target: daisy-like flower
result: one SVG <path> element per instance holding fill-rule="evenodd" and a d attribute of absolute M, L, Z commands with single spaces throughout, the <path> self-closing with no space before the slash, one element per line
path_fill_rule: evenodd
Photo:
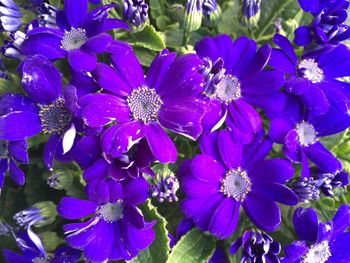
<path fill-rule="evenodd" d="M 284 247 L 285 255 L 281 262 L 284 263 L 297 263 L 301 262 L 306 263 L 327 263 L 350 262 L 350 256 L 349 244 L 350 240 L 350 232 L 346 231 L 350 225 L 349 207 L 346 205 L 342 205 L 338 209 L 332 220 L 326 223 L 318 222 L 317 213 L 311 208 L 307 208 L 305 209 L 300 207 L 295 210 L 293 217 L 293 224 L 299 240 L 295 241 L 291 244 Z"/>
<path fill-rule="evenodd" d="M 214 38 L 208 37 L 204 38 L 196 44 L 195 49 L 197 53 L 203 60 L 201 71 L 205 79 L 204 94 L 208 101 L 208 110 L 203 120 L 203 125 L 206 130 L 212 131 L 220 127 L 224 122 L 245 142 L 249 142 L 253 135 L 261 129 L 261 120 L 259 114 L 253 106 L 259 107 L 263 109 L 269 109 L 278 110 L 282 108 L 285 100 L 283 93 L 278 91 L 283 84 L 283 75 L 277 71 L 262 71 L 270 58 L 271 49 L 268 45 L 264 45 L 256 52 L 257 47 L 255 42 L 245 37 L 240 37 L 233 43 L 228 35 L 220 35 Z"/>
<path fill-rule="evenodd" d="M 341 45 L 331 51 L 322 53 L 318 56 L 314 57 L 301 57 L 299 60 L 294 51 L 292 44 L 283 36 L 278 34 L 274 36 L 273 41 L 281 49 L 273 49 L 269 63 L 272 67 L 281 71 L 286 74 L 285 86 L 285 90 L 290 93 L 300 96 L 307 109 L 313 112 L 314 115 L 319 115 L 327 112 L 331 104 L 344 111 L 348 109 L 350 104 L 349 95 L 349 84 L 336 80 L 339 78 L 350 76 L 350 52 L 345 45 Z"/>
<path fill-rule="evenodd" d="M 28 56 L 36 54 L 40 54 L 45 56 L 51 60 L 55 60 L 61 58 L 66 57 L 71 67 L 77 71 L 83 70 L 90 71 L 94 69 L 97 61 L 96 54 L 104 52 L 112 39 L 105 31 L 115 28 L 128 28 L 127 24 L 117 19 L 108 18 L 108 10 L 115 7 L 115 4 L 106 5 L 98 7 L 88 12 L 88 0 L 64 0 L 64 11 L 60 11 L 56 13 L 56 23 L 59 28 L 38 27 L 34 28 L 28 32 L 26 38 L 21 47 L 21 53 Z"/>
<path fill-rule="evenodd" d="M 266 231 L 273 231 L 280 225 L 281 217 L 276 201 L 288 205 L 294 205 L 298 202 L 296 195 L 283 184 L 293 176 L 293 167 L 287 160 L 277 159 L 263 160 L 271 149 L 272 143 L 267 139 L 263 139 L 263 132 L 257 133 L 250 144 L 235 144 L 232 140 L 228 130 L 224 130 L 204 135 L 200 142 L 201 154 L 197 155 L 190 161 L 185 161 L 179 171 L 180 187 L 186 196 L 179 206 L 184 214 L 194 222 L 198 228 L 204 231 L 208 231 L 220 239 L 228 238 L 233 232 L 237 225 L 239 211 L 241 206 L 251 221 L 258 227 Z"/>
<path fill-rule="evenodd" d="M 341 42 L 350 38 L 350 29 L 346 22 L 348 15 L 347 10 L 349 6 L 349 1 L 345 0 L 299 0 L 299 3 L 302 9 L 306 12 L 311 12 L 314 18 L 310 25 L 298 27 L 295 31 L 295 37 L 294 41 L 297 45 L 304 46 L 310 45 L 314 41 L 318 45 L 325 47 L 330 46 L 336 46 Z M 311 51 L 319 48 L 321 47 L 311 47 Z M 305 47 L 309 50 L 310 50 L 310 47 Z"/>
<path fill-rule="evenodd" d="M 318 138 L 335 134 L 349 127 L 350 123 L 350 117 L 347 112 L 338 110 L 337 108 L 331 107 L 327 113 L 316 117 L 304 108 L 304 106 L 298 96 L 289 95 L 287 101 L 283 110 L 278 113 L 267 114 L 271 120 L 270 123 L 269 137 L 275 142 L 283 145 L 283 153 L 292 161 L 296 163 L 301 163 L 302 167 L 301 172 L 302 176 L 309 176 L 310 172 L 308 160 L 310 160 L 321 170 L 328 173 L 336 173 L 342 170 L 341 164 L 318 140 Z"/>
<path fill-rule="evenodd" d="M 142 213 L 136 206 L 145 201 L 148 197 L 148 184 L 141 176 L 139 178 L 132 180 L 123 186 L 119 183 L 113 180 L 106 179 L 106 184 L 94 187 L 94 191 L 87 191 L 89 200 L 83 200 L 70 197 L 64 197 L 59 204 L 57 209 L 59 214 L 64 218 L 69 219 L 81 219 L 91 215 L 91 218 L 86 221 L 64 225 L 64 230 L 67 235 L 66 240 L 70 246 L 84 251 L 84 257 L 88 260 L 94 262 L 104 262 L 108 260 L 129 260 L 138 254 L 138 251 L 144 249 L 150 245 L 154 238 L 154 233 L 152 227 L 155 222 L 145 222 Z"/>
<path fill-rule="evenodd" d="M 153 61 L 145 78 L 139 62 L 129 46 L 118 43 L 111 56 L 112 68 L 104 64 L 98 64 L 92 74 L 99 85 L 103 88 L 103 92 L 98 94 L 91 94 L 80 98 L 79 104 L 82 108 L 82 117 L 87 125 L 93 127 L 100 127 L 110 123 L 114 123 L 104 131 L 101 138 L 103 152 L 114 158 L 119 158 L 143 138 L 146 138 L 149 147 L 155 158 L 161 162 L 176 162 L 176 147 L 161 126 L 173 132 L 195 139 L 202 133 L 201 120 L 204 113 L 204 106 L 198 95 L 202 89 L 202 77 L 198 72 L 201 60 L 194 54 L 188 54 L 175 59 L 176 54 L 163 50 Z"/>

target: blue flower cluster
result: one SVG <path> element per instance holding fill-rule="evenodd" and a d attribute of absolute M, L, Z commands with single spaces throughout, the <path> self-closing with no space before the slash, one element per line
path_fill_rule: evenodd
<path fill-rule="evenodd" d="M 1 49 L 5 57 L 17 60 L 22 94 L 5 93 L 0 96 L 0 190 L 4 184 L 6 173 L 18 185 L 25 185 L 25 174 L 19 166 L 29 164 L 27 140 L 39 134 L 46 138 L 42 153 L 43 164 L 48 171 L 54 171 L 56 163 L 76 163 L 81 170 L 81 179 L 84 183 L 85 199 L 69 196 L 63 197 L 53 209 L 47 203 L 39 204 L 16 214 L 14 218 L 25 231 L 6 225 L 1 226 L 16 239 L 21 254 L 4 249 L 6 262 L 78 262 L 81 257 L 88 262 L 106 262 L 114 260 L 130 260 L 152 244 L 156 237 L 153 227 L 158 222 L 146 219 L 138 206 L 153 197 L 160 202 L 179 202 L 179 207 L 186 219 L 179 226 L 175 242 L 191 228 L 196 227 L 222 240 L 231 237 L 244 216 L 255 226 L 239 234 L 229 249 L 218 248 L 209 262 L 227 262 L 226 251 L 235 254 L 242 249 L 241 262 L 303 263 L 350 262 L 350 207 L 342 204 L 330 222 L 319 222 L 315 210 L 295 206 L 318 199 L 320 195 L 333 196 L 335 189 L 347 186 L 348 176 L 341 163 L 321 142 L 321 138 L 340 133 L 350 127 L 350 84 L 344 80 L 350 76 L 350 50 L 342 42 L 350 38 L 350 30 L 345 23 L 349 2 L 345 0 L 299 0 L 301 8 L 313 16 L 312 24 L 299 26 L 295 31 L 294 43 L 304 48 L 302 54 L 296 54 L 294 46 L 284 35 L 276 34 L 272 37 L 273 47 L 268 44 L 259 45 L 244 35 L 233 40 L 226 34 L 204 37 L 195 44 L 193 52 L 179 55 L 167 49 L 160 51 L 146 69 L 135 54 L 132 45 L 109 33 L 139 31 L 149 22 L 147 2 L 139 0 L 123 0 L 121 19 L 110 16 L 110 11 L 119 7 L 115 4 L 100 4 L 96 1 L 78 0 L 65 0 L 63 10 L 42 1 L 28 1 L 38 17 L 22 26 L 20 8 L 13 0 L 0 1 L 0 29 L 11 33 Z M 49 255 L 32 227 L 44 225 L 57 216 L 62 217 L 66 244 Z M 219 8 L 215 1 L 186 1 L 184 28 L 191 32 L 198 28 L 197 13 L 208 17 Z M 298 239 L 281 249 L 281 244 L 269 235 L 281 226 L 281 209 L 296 207 L 292 220 Z M 181 157 L 176 146 L 179 140 L 199 143 L 192 156 Z M 248 19 L 260 12 L 261 1 L 243 1 L 243 15 Z M 50 185 L 58 189 L 64 180 L 63 175 L 55 174 L 50 177 Z M 153 169 L 155 163 L 167 168 L 160 172 Z M 57 63 L 65 63 L 66 72 L 58 70 Z M 176 163 L 177 170 L 168 169 Z"/>

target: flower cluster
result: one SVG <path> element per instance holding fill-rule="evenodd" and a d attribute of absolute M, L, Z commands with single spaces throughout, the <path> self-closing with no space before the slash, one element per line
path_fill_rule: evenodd
<path fill-rule="evenodd" d="M 13 189 L 6 179 L 7 175 L 18 185 L 25 186 L 24 194 L 40 187 L 27 188 L 25 177 L 36 167 L 47 181 L 49 202 L 34 192 L 24 208 L 11 215 L 19 227 L 0 222 L 0 234 L 14 237 L 21 254 L 4 249 L 3 254 L 6 262 L 108 262 L 118 260 L 130 261 L 155 243 L 148 251 L 149 258 L 168 238 L 166 255 L 176 251 L 195 228 L 214 236 L 212 250 L 202 262 L 225 262 L 234 255 L 244 262 L 322 263 L 350 261 L 350 231 L 350 206 L 340 204 L 332 220 L 320 223 L 313 207 L 320 207 L 319 199 L 346 201 L 347 171 L 326 140 L 350 128 L 350 49 L 341 42 L 350 38 L 350 30 L 345 23 L 349 2 L 344 0 L 298 0 L 303 11 L 312 13 L 313 22 L 295 29 L 295 46 L 283 34 L 274 34 L 272 43 L 243 36 L 233 37 L 224 33 L 214 34 L 221 14 L 219 3 L 209 0 L 189 0 L 182 6 L 172 5 L 182 11 L 182 18 L 174 24 L 182 26 L 184 47 L 161 46 L 162 37 L 152 24 L 172 30 L 175 25 L 164 26 L 172 16 L 154 17 L 168 6 L 141 0 L 124 0 L 120 6 L 109 1 L 65 0 L 63 4 L 55 6 L 43 1 L 31 1 L 26 5 L 0 0 L 0 26 L 9 33 L 2 48 L 5 60 L 15 64 L 15 73 L 5 67 L 1 80 L 12 83 L 17 76 L 18 92 L 7 90 L 0 94 L 0 190 Z M 261 1 L 243 1 L 237 19 L 251 30 L 259 25 Z M 274 233 L 292 221 L 298 240 L 282 240 Z M 164 223 L 173 214 L 165 212 L 169 205 L 185 218 L 175 231 Z M 210 29 L 200 38 L 190 32 L 200 30 L 202 18 Z M 141 53 L 152 45 L 146 41 L 155 41 L 157 48 Z M 28 23 L 23 12 L 32 13 L 34 18 Z M 49 227 L 55 233 L 38 231 L 42 226 Z M 193 36 L 192 49 L 187 45 Z M 330 220 L 325 212 L 322 221 Z M 65 241 L 57 235 L 63 231 Z"/>

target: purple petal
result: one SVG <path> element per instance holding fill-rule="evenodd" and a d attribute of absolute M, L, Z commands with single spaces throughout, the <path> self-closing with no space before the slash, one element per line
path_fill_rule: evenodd
<path fill-rule="evenodd" d="M 148 86 L 157 90 L 162 82 L 171 64 L 172 64 L 176 57 L 176 53 L 171 53 L 166 49 L 164 49 L 155 57 L 150 66 L 147 73 L 146 82 Z"/>
<path fill-rule="evenodd" d="M 175 162 L 177 157 L 177 153 L 175 144 L 173 143 L 166 133 L 159 124 L 155 123 L 152 123 L 145 126 L 146 130 L 146 138 L 150 148 L 155 158 L 162 163 Z"/>
<path fill-rule="evenodd" d="M 104 152 L 111 154 L 115 158 L 119 157 L 124 153 L 131 149 L 131 147 L 140 141 L 144 136 L 144 130 L 142 125 L 137 121 L 127 123 L 118 125 L 118 124 L 112 126 L 107 129 L 103 134 L 101 138 L 101 145 Z"/>
<path fill-rule="evenodd" d="M 180 181 L 181 183 L 181 188 L 184 193 L 186 197 L 195 198 L 204 198 L 208 196 L 208 195 L 212 195 L 220 191 L 220 186 L 219 182 L 212 183 L 204 182 L 192 176 L 183 176 Z"/>
<path fill-rule="evenodd" d="M 81 28 L 84 24 L 88 10 L 88 2 L 85 0 L 65 0 L 64 5 L 64 10 L 68 23 L 74 28 Z"/>
<path fill-rule="evenodd" d="M 87 200 L 83 200 L 71 197 L 63 197 L 57 207 L 57 210 L 60 215 L 64 218 L 69 219 L 80 219 L 91 214 L 95 212 L 97 208 L 97 205 L 93 202 Z"/>
<path fill-rule="evenodd" d="M 254 192 L 250 192 L 246 197 L 242 205 L 246 214 L 253 223 L 260 228 L 266 231 L 271 232 L 275 230 L 280 224 L 281 220 L 281 216 L 280 211 L 278 207 L 275 202 L 268 198 L 263 195 Z"/>
<path fill-rule="evenodd" d="M 300 7 L 304 10 L 302 11 L 309 12 L 316 12 L 318 10 L 319 4 L 320 1 L 318 0 L 298 0 Z"/>
<path fill-rule="evenodd" d="M 340 262 L 345 262 L 349 260 L 350 258 L 349 241 L 350 243 L 350 232 L 347 232 L 340 235 L 334 240 L 332 245 L 331 246 L 331 251 L 332 257 L 328 259 L 333 261 L 330 262 L 335 262 L 333 263 Z"/>
<path fill-rule="evenodd" d="M 347 229 L 350 224 L 350 210 L 348 205 L 342 204 L 338 209 L 332 220 L 333 222 L 333 232 L 332 236 L 334 237 L 343 232 Z"/>
<path fill-rule="evenodd" d="M 293 206 L 297 204 L 298 202 L 298 198 L 294 192 L 282 184 L 269 182 L 261 182 L 257 183 L 254 183 L 254 191 L 256 191 L 268 197 L 273 200 L 286 205 Z"/>
<path fill-rule="evenodd" d="M 22 64 L 21 70 L 22 72 L 22 84 L 23 88 L 28 95 L 36 102 L 43 104 L 48 104 L 53 102 L 62 94 L 61 87 L 61 79 L 59 71 L 56 68 L 46 57 L 40 55 L 36 55 L 26 59 Z"/>
<path fill-rule="evenodd" d="M 294 65 L 296 65 L 298 59 L 294 51 L 294 48 L 287 38 L 279 34 L 275 34 L 273 38 L 273 43 L 274 43 L 282 49 L 284 53 L 288 56 L 293 64 Z"/>
<path fill-rule="evenodd" d="M 166 103 L 161 109 L 159 113 L 159 121 L 161 125 L 173 132 L 181 134 L 193 140 L 196 140 L 202 132 L 201 121 L 202 117 L 204 114 L 204 106 L 203 102 L 197 99 L 191 98 L 187 98 L 180 101 L 175 101 L 171 103 Z"/>
<path fill-rule="evenodd" d="M 12 141 L 8 143 L 8 150 L 10 155 L 18 162 L 26 164 L 29 162 L 27 150 L 27 143 L 24 141 Z"/>
<path fill-rule="evenodd" d="M 220 101 L 216 100 L 211 100 L 206 103 L 207 109 L 202 119 L 202 124 L 204 131 L 208 132 L 212 132 L 218 129 L 222 126 L 226 119 L 227 115 L 227 110 L 226 106 L 221 103 Z"/>
<path fill-rule="evenodd" d="M 312 145 L 303 148 L 305 153 L 310 160 L 314 163 L 315 163 L 317 167 L 324 171 L 333 173 L 341 170 L 341 163 L 319 142 L 317 142 Z"/>
<path fill-rule="evenodd" d="M 232 140 L 228 130 L 223 130 L 219 132 L 218 139 L 218 146 L 220 153 L 222 159 L 228 169 L 230 169 L 240 167 L 242 159 L 242 145 L 238 144 L 234 144 Z"/>
<path fill-rule="evenodd" d="M 64 225 L 64 228 L 65 232 L 77 231 L 66 237 L 65 239 L 70 246 L 76 248 L 80 248 L 78 249 L 84 248 L 94 239 L 95 235 L 95 230 L 94 226 L 99 222 L 99 218 L 95 217 L 86 222 L 71 224 Z"/>
<path fill-rule="evenodd" d="M 216 210 L 211 219 L 208 229 L 210 233 L 221 239 L 224 239 L 230 236 L 234 230 L 236 225 L 238 221 L 239 207 L 240 207 L 239 203 L 231 198 L 225 198 Z"/>
<path fill-rule="evenodd" d="M 325 77 L 329 79 L 333 78 L 337 78 L 346 77 L 350 75 L 350 69 L 349 71 L 350 63 L 350 52 L 346 46 L 344 45 L 339 45 L 338 47 L 329 52 L 325 52 L 325 53 L 321 55 L 318 61 L 318 66 L 323 70 Z"/>
<path fill-rule="evenodd" d="M 283 144 L 285 140 L 285 138 L 289 131 L 293 129 L 293 128 L 290 122 L 284 119 L 274 119 L 270 121 L 269 137 L 271 138 L 272 142 L 273 141 L 280 144 Z"/>
<path fill-rule="evenodd" d="M 46 168 L 50 170 L 52 169 L 55 156 L 56 152 L 60 142 L 60 138 L 56 135 L 51 135 L 47 143 L 45 144 L 43 154 L 43 160 Z"/>
<path fill-rule="evenodd" d="M 287 257 L 292 259 L 294 261 L 282 261 L 282 263 L 288 263 L 292 262 L 294 263 L 296 259 L 297 260 L 300 259 L 309 249 L 309 248 L 305 242 L 301 241 L 294 241 L 292 244 L 284 246 L 285 253 Z"/>
<path fill-rule="evenodd" d="M 125 205 L 123 211 L 125 218 L 127 218 L 130 223 L 136 228 L 140 229 L 144 227 L 145 225 L 145 223 L 141 210 L 134 206 L 129 205 Z"/>
<path fill-rule="evenodd" d="M 294 171 L 292 164 L 288 160 L 275 158 L 273 159 L 260 161 L 253 164 L 248 167 L 248 173 L 250 177 L 254 180 L 261 182 L 280 183 L 284 183 L 293 177 Z"/>
<path fill-rule="evenodd" d="M 269 60 L 271 53 L 271 47 L 267 44 L 263 44 L 265 45 L 261 46 L 252 59 L 247 67 L 247 70 L 243 73 L 241 74 L 240 79 L 250 78 L 256 76 L 256 74 L 260 73 L 266 65 Z"/>
<path fill-rule="evenodd" d="M 94 53 L 101 53 L 105 52 L 107 47 L 112 40 L 112 36 L 106 33 L 102 33 L 88 39 L 84 45 L 83 44 L 82 48 Z"/>
<path fill-rule="evenodd" d="M 101 158 L 102 159 L 99 159 L 94 163 L 84 170 L 83 174 L 83 178 L 87 181 L 89 181 L 97 178 L 99 179 L 103 179 L 106 175 L 108 171 L 109 165 L 109 164 L 105 159 Z"/>
<path fill-rule="evenodd" d="M 23 186 L 25 182 L 25 174 L 23 172 L 16 164 L 12 159 L 10 159 L 9 164 L 9 168 L 10 178 L 17 184 Z"/>
<path fill-rule="evenodd" d="M 305 46 L 309 45 L 312 41 L 312 37 L 311 32 L 308 26 L 299 26 L 294 32 L 295 37 L 294 39 L 294 43 L 300 46 Z"/>
<path fill-rule="evenodd" d="M 208 196 L 207 194 L 206 198 L 187 198 L 183 200 L 180 204 L 180 208 L 186 217 L 191 218 L 200 210 L 201 210 L 203 205 L 207 202 Z M 213 197 L 212 196 L 211 194 L 209 198 Z"/>
<path fill-rule="evenodd" d="M 129 108 L 126 105 L 121 99 L 115 96 L 108 94 L 90 94 L 83 97 L 79 100 L 79 104 L 82 106 L 82 110 L 81 115 L 86 125 L 93 127 L 100 127 L 114 121 L 125 122 L 130 119 L 129 113 L 130 114 Z"/>
<path fill-rule="evenodd" d="M 309 89 L 306 90 L 301 96 L 303 102 L 305 106 L 308 110 L 312 111 L 315 116 L 323 114 L 327 112 L 329 108 L 329 102 L 327 98 L 325 93 L 320 89 L 314 85 L 310 85 Z"/>
<path fill-rule="evenodd" d="M 306 209 L 299 207 L 294 211 L 293 218 L 293 224 L 296 232 L 300 240 L 305 240 L 310 242 L 313 243 L 316 241 L 318 232 L 318 220 L 316 212 L 311 208 L 306 208 Z"/>
<path fill-rule="evenodd" d="M 12 141 L 16 141 L 26 139 L 24 138 L 30 137 L 36 134 L 41 131 L 41 124 L 40 119 L 37 113 L 24 111 L 24 112 L 17 111 L 19 112 L 14 112 L 4 115 L 0 117 L 0 139 Z"/>
<path fill-rule="evenodd" d="M 231 62 L 233 66 L 232 67 L 232 71 L 226 73 L 231 73 L 240 79 L 241 74 L 242 76 L 247 71 L 249 71 L 249 68 L 250 64 L 254 58 L 255 57 L 257 45 L 254 41 L 244 36 L 237 38 L 234 43 L 233 49 L 234 51 L 230 59 L 229 59 Z"/>
<path fill-rule="evenodd" d="M 296 69 L 295 68 L 296 64 L 295 66 L 296 60 L 293 64 L 293 62 L 289 56 L 283 51 L 279 49 L 272 49 L 271 55 L 269 61 L 269 65 L 274 69 L 279 70 L 282 72 L 287 73 L 292 75 L 295 74 Z"/>
<path fill-rule="evenodd" d="M 34 102 L 30 99 L 29 98 L 19 94 L 13 94 L 5 93 L 7 94 L 2 94 L 0 98 L 0 115 L 4 115 L 11 112 L 18 111 L 25 111 L 38 112 L 38 108 Z"/>
<path fill-rule="evenodd" d="M 198 154 L 200 155 L 197 155 L 193 158 L 191 168 L 193 176 L 194 176 L 198 179 L 205 182 L 211 182 L 215 183 L 220 181 L 224 175 L 225 171 L 221 164 L 217 162 L 214 158 L 208 155 L 202 154 Z"/>
<path fill-rule="evenodd" d="M 94 70 L 96 66 L 97 60 L 96 55 L 88 51 L 83 50 L 79 49 L 76 49 L 68 52 L 68 60 L 71 67 L 76 71 L 87 71 L 89 72 Z"/>
<path fill-rule="evenodd" d="M 124 196 L 124 200 L 129 204 L 133 205 L 137 205 L 143 203 L 149 196 L 149 186 L 147 182 L 143 177 L 139 177 L 139 178 L 134 179 L 125 186 L 123 190 Z"/>
<path fill-rule="evenodd" d="M 119 76 L 114 69 L 105 64 L 101 63 L 97 63 L 96 67 L 92 74 L 94 78 L 101 87 L 106 90 L 116 94 L 120 96 L 128 96 L 131 90 L 127 83 L 124 82 Z"/>

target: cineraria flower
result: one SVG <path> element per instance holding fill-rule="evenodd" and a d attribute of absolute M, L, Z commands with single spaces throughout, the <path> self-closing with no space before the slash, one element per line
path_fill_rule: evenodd
<path fill-rule="evenodd" d="M 322 191 L 325 196 L 334 196 L 334 194 L 333 190 L 338 188 L 347 186 L 349 182 L 349 176 L 347 172 L 343 171 L 338 171 L 334 173 L 329 173 L 318 170 L 316 170 L 312 175 L 319 184 L 317 185 L 320 190 Z"/>
<path fill-rule="evenodd" d="M 101 6 L 88 13 L 88 0 L 64 0 L 64 11 L 57 12 L 56 21 L 58 28 L 38 27 L 33 29 L 28 32 L 26 38 L 21 47 L 22 54 L 27 55 L 41 54 L 51 60 L 55 60 L 66 56 L 70 65 L 74 70 L 79 71 L 83 70 L 90 71 L 94 69 L 97 61 L 96 54 L 104 52 L 112 38 L 110 35 L 103 32 L 115 28 L 129 28 L 125 23 L 117 19 L 112 19 L 108 18 L 108 10 L 116 6 L 115 4 Z"/>
<path fill-rule="evenodd" d="M 145 24 L 148 19 L 148 4 L 143 0 L 124 0 L 122 8 L 123 14 L 124 19 L 128 21 L 133 25 L 136 27 L 140 27 Z"/>
<path fill-rule="evenodd" d="M 7 0 L 5 1 L 1 1 L 0 4 L 0 31 L 6 31 L 10 32 L 15 31 L 21 26 L 21 19 L 22 15 L 20 10 L 16 3 L 12 0 Z"/>
<path fill-rule="evenodd" d="M 306 110 L 297 96 L 289 95 L 287 101 L 283 110 L 278 113 L 268 114 L 270 121 L 269 137 L 275 142 L 283 145 L 283 153 L 292 161 L 296 163 L 301 163 L 302 167 L 301 172 L 301 176 L 309 176 L 310 172 L 308 159 L 314 163 L 320 170 L 330 173 L 336 173 L 342 170 L 341 164 L 318 140 L 318 138 L 331 135 L 342 131 L 350 126 L 350 117 L 347 113 L 331 107 L 326 114 L 315 117 Z"/>
<path fill-rule="evenodd" d="M 317 45 L 326 46 L 332 45 L 333 46 L 337 46 L 341 42 L 350 38 L 350 29 L 346 22 L 348 14 L 347 13 L 347 9 L 349 6 L 349 1 L 345 0 L 299 0 L 299 3 L 302 9 L 306 12 L 311 12 L 314 18 L 310 25 L 298 27 L 295 31 L 295 37 L 294 41 L 297 45 L 304 46 L 311 45 L 313 40 Z M 310 51 L 310 46 L 306 48 Z"/>
<path fill-rule="evenodd" d="M 23 60 L 25 57 L 21 52 L 21 46 L 26 36 L 27 35 L 23 32 L 18 30 L 19 31 L 9 33 L 10 40 L 4 40 L 4 46 L 1 47 L 1 50 L 4 56 L 10 58 L 19 60 Z"/>
<path fill-rule="evenodd" d="M 178 197 L 177 197 L 176 193 L 179 188 L 179 184 L 178 180 L 172 171 L 168 168 L 164 168 L 163 170 L 157 172 L 155 177 L 152 180 L 152 184 L 150 189 L 151 195 L 151 196 L 156 198 L 159 202 L 163 202 L 165 201 L 169 202 L 178 201 Z"/>
<path fill-rule="evenodd" d="M 253 231 L 245 231 L 241 237 L 234 241 L 230 248 L 230 253 L 235 254 L 237 253 L 239 248 L 242 248 L 241 262 L 258 262 L 279 263 L 280 259 L 278 257 L 279 252 L 280 254 L 281 246 L 278 242 L 273 240 L 270 236 L 266 234 Z"/>
<path fill-rule="evenodd" d="M 273 39 L 274 43 L 282 49 L 273 49 L 269 64 L 274 68 L 284 72 L 287 76 L 285 83 L 285 90 L 290 93 L 300 96 L 307 109 L 312 110 L 314 115 L 324 114 L 328 111 L 330 104 L 332 104 L 340 109 L 347 110 L 350 104 L 349 95 L 349 87 L 343 82 L 336 80 L 339 78 L 350 76 L 350 51 L 343 44 L 328 52 L 324 52 L 316 57 L 303 57 L 298 59 L 290 42 L 282 35 L 276 34 Z"/>
<path fill-rule="evenodd" d="M 192 219 L 198 228 L 204 231 L 208 231 L 220 239 L 228 238 L 235 229 L 237 224 L 239 211 L 241 204 L 248 218 L 258 227 L 266 231 L 273 231 L 279 226 L 281 219 L 280 211 L 275 201 L 288 205 L 295 205 L 297 201 L 297 196 L 283 184 L 293 176 L 293 167 L 287 160 L 277 159 L 263 160 L 271 149 L 272 143 L 267 139 L 263 139 L 263 132 L 257 133 L 249 145 L 235 144 L 232 140 L 228 130 L 223 130 L 218 132 L 214 132 L 209 135 L 204 135 L 200 142 L 201 154 L 197 155 L 190 161 L 185 161 L 179 171 L 180 186 L 186 196 L 179 207 L 188 218 Z"/>
<path fill-rule="evenodd" d="M 23 254 L 19 254 L 6 249 L 3 250 L 3 255 L 6 263 L 63 263 L 77 263 L 81 255 L 80 251 L 69 247 L 60 247 L 56 249 L 53 255 L 48 255 L 44 249 L 43 245 L 39 237 L 35 234 L 30 235 L 26 232 L 12 233 L 16 241 L 18 246 L 22 253 Z"/>
<path fill-rule="evenodd" d="M 349 241 L 350 243 L 350 232 L 345 232 L 350 225 L 349 207 L 345 205 L 341 205 L 332 220 L 326 223 L 318 222 L 317 213 L 311 208 L 307 208 L 305 209 L 300 207 L 295 210 L 293 217 L 293 224 L 299 240 L 295 241 L 291 244 L 284 247 L 285 255 L 281 262 L 284 263 L 297 263 L 301 262 L 306 263 L 330 263 L 349 262 L 350 258 Z"/>
<path fill-rule="evenodd" d="M 173 132 L 184 135 L 194 140 L 202 133 L 201 120 L 204 113 L 204 103 L 197 97 L 201 90 L 202 77 L 198 72 L 200 61 L 196 55 L 188 54 L 175 59 L 176 53 L 170 53 L 165 49 L 152 62 L 145 78 L 140 64 L 129 46 L 122 44 L 120 48 L 115 48 L 116 52 L 111 55 L 111 59 L 114 69 L 104 64 L 98 64 L 92 74 L 96 81 L 105 91 L 98 94 L 91 94 L 80 98 L 79 103 L 82 108 L 82 117 L 87 125 L 93 127 L 100 127 L 113 122 L 104 132 L 101 139 L 103 151 L 115 158 L 119 158 L 143 138 L 145 138 L 155 158 L 161 162 L 176 162 L 176 147 L 163 129 L 162 126 Z"/>
<path fill-rule="evenodd" d="M 291 187 L 291 188 L 296 194 L 298 196 L 299 202 L 303 202 L 306 203 L 312 200 L 314 201 L 319 199 L 320 197 L 320 191 L 318 186 L 319 182 L 318 180 L 314 180 L 314 178 L 312 177 L 301 177 L 293 183 Z"/>
<path fill-rule="evenodd" d="M 243 0 L 241 10 L 239 14 L 239 19 L 242 24 L 247 26 L 248 27 L 253 27 L 257 26 L 257 24 L 260 18 L 260 14 L 261 0 Z"/>
<path fill-rule="evenodd" d="M 148 197 L 148 184 L 141 176 L 139 178 L 132 180 L 122 187 L 120 183 L 112 180 L 106 181 L 105 187 L 96 188 L 99 192 L 89 196 L 90 201 L 78 199 L 71 197 L 64 197 L 61 201 L 57 208 L 58 212 L 63 218 L 70 219 L 81 219 L 91 214 L 91 218 L 86 221 L 82 222 L 64 225 L 64 230 L 67 235 L 66 240 L 70 246 L 84 251 L 84 256 L 87 260 L 95 262 L 104 262 L 108 260 L 118 260 L 120 259 L 129 260 L 138 254 L 138 251 L 144 249 L 150 245 L 154 238 L 154 233 L 152 227 L 155 222 L 145 222 L 142 213 L 136 206 L 137 205 L 144 202 Z"/>
<path fill-rule="evenodd" d="M 195 48 L 198 55 L 203 59 L 203 63 L 201 71 L 206 81 L 204 90 L 204 94 L 208 100 L 208 110 L 203 120 L 203 125 L 205 129 L 211 131 L 220 127 L 224 121 L 244 142 L 249 142 L 253 134 L 257 132 L 261 129 L 261 120 L 259 114 L 252 106 L 253 105 L 265 109 L 278 110 L 282 108 L 284 104 L 284 94 L 278 91 L 283 84 L 283 75 L 277 71 L 262 71 L 270 57 L 271 49 L 268 45 L 264 45 L 256 53 L 256 42 L 245 37 L 240 37 L 233 43 L 229 36 L 225 35 L 220 35 L 214 38 L 206 37 L 196 44 Z"/>

